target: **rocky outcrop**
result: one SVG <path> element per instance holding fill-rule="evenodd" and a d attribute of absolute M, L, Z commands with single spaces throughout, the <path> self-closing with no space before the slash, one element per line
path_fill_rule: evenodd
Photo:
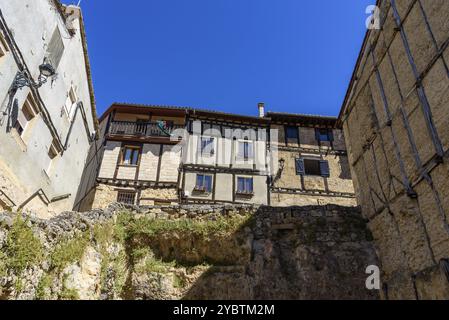
<path fill-rule="evenodd" d="M 103 210 L 96 210 L 86 213 L 67 212 L 48 221 L 9 213 L 0 214 L 0 299 L 377 299 L 378 292 L 365 289 L 367 265 L 378 264 L 371 243 L 371 237 L 357 208 L 331 205 L 281 208 L 225 205 L 215 206 L 132 207 L 114 204 Z"/>

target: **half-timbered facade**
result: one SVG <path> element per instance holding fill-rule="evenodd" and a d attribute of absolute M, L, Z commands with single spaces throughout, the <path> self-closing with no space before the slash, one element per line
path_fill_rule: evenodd
<path fill-rule="evenodd" d="M 245 203 L 261 205 L 284 206 L 303 204 L 321 204 L 332 203 L 350 205 L 355 205 L 353 190 L 342 132 L 336 128 L 336 118 L 272 113 L 264 114 L 264 104 L 259 104 L 260 117 L 246 116 L 199 109 L 122 104 L 114 104 L 102 115 L 100 125 L 104 139 L 100 146 L 96 146 L 99 161 L 96 170 L 90 170 L 83 180 L 91 182 L 92 187 L 85 187 L 90 190 L 79 210 L 102 207 L 114 202 L 144 205 L 186 203 L 210 204 L 217 203 Z"/>
<path fill-rule="evenodd" d="M 188 139 L 182 166 L 182 201 L 189 203 L 207 203 L 211 202 L 218 203 L 222 202 L 268 204 L 269 200 L 268 187 L 269 172 L 267 152 L 268 141 L 269 119 L 257 117 L 242 116 L 209 111 L 191 110 L 188 117 Z"/>
<path fill-rule="evenodd" d="M 180 181 L 179 167 L 181 162 L 181 149 L 178 138 L 173 138 L 173 134 L 178 128 L 185 129 L 186 109 L 163 107 L 153 107 L 134 105 L 124 105 L 114 104 L 103 115 L 100 119 L 104 139 L 101 147 L 96 151 L 100 153 L 100 164 L 97 171 L 95 184 L 79 208 L 81 210 L 91 207 L 102 207 L 116 201 L 131 204 L 151 205 L 158 204 L 168 204 L 180 202 L 178 192 Z"/>
<path fill-rule="evenodd" d="M 271 121 L 271 130 L 277 133 L 277 139 L 271 139 L 271 150 L 273 154 L 277 154 L 278 162 L 273 161 L 273 176 L 270 186 L 270 202 L 274 206 L 325 204 L 332 203 L 346 205 L 355 205 L 355 198 L 342 130 L 336 127 L 337 118 L 331 117 L 270 112 L 266 114 Z"/>

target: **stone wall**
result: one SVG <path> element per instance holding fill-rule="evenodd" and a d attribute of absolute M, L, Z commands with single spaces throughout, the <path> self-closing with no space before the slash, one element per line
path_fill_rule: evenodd
<path fill-rule="evenodd" d="M 378 291 L 369 291 L 365 288 L 366 266 L 378 264 L 371 243 L 371 237 L 357 208 L 331 205 L 281 208 L 241 205 L 145 207 L 125 206 L 114 204 L 104 210 L 95 210 L 84 214 L 68 212 L 50 220 L 43 220 L 31 217 L 24 221 L 9 213 L 0 214 L 0 299 L 271 299 L 377 299 Z"/>
<path fill-rule="evenodd" d="M 141 205 L 154 205 L 155 202 L 165 202 L 169 205 L 178 202 L 178 193 L 176 187 L 153 187 L 140 189 L 140 194 L 138 189 L 131 187 L 114 186 L 105 184 L 98 184 L 85 201 L 85 206 L 79 211 L 87 211 L 91 209 L 105 209 L 111 204 L 117 201 L 118 190 L 136 192 L 136 202 L 139 201 Z"/>
<path fill-rule="evenodd" d="M 449 140 L 448 128 L 449 118 L 447 111 L 449 106 L 449 50 L 447 46 L 449 38 L 449 7 L 446 0 L 425 0 L 421 1 L 380 1 L 382 29 L 368 32 L 340 118 L 343 124 L 357 196 L 364 215 L 370 220 L 369 226 L 372 231 L 383 270 L 384 298 L 449 298 L 448 286 L 449 232 L 448 168 Z"/>

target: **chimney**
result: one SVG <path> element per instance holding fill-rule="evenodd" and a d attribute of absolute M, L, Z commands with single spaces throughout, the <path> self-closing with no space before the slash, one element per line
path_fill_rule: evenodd
<path fill-rule="evenodd" d="M 265 116 L 265 104 L 263 103 L 259 103 L 258 106 L 259 112 L 259 116 L 260 118 L 264 118 Z"/>

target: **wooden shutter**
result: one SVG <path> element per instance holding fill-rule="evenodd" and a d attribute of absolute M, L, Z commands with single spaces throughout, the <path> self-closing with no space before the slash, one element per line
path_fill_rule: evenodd
<path fill-rule="evenodd" d="M 48 57 L 50 61 L 52 66 L 56 69 L 57 69 L 61 60 L 64 50 L 64 46 L 62 38 L 58 28 L 56 28 L 53 34 L 47 50 L 48 54 Z"/>
<path fill-rule="evenodd" d="M 297 159 L 296 160 L 296 174 L 299 175 L 303 175 L 305 174 L 304 159 L 299 159 L 301 158 Z"/>
<path fill-rule="evenodd" d="M 16 123 L 18 121 L 19 115 L 19 107 L 17 99 L 14 99 L 11 110 L 10 115 L 10 124 L 12 128 Z"/>
<path fill-rule="evenodd" d="M 320 171 L 322 176 L 324 177 L 328 177 L 330 176 L 330 172 L 329 165 L 328 161 L 324 160 L 321 160 L 320 163 Z"/>

